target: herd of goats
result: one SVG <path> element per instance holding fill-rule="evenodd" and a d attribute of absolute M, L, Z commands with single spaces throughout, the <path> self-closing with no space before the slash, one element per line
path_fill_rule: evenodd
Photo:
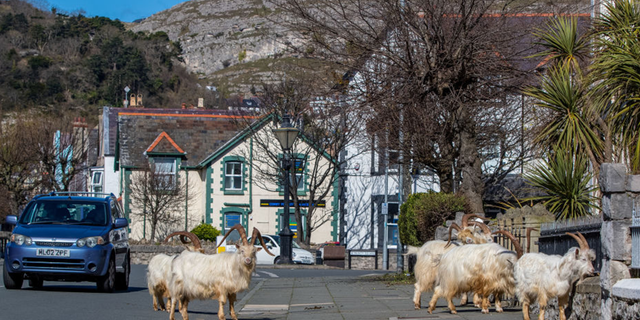
<path fill-rule="evenodd" d="M 449 241 L 439 240 L 428 241 L 421 248 L 409 246 L 406 255 L 416 254 L 414 305 L 416 309 L 421 309 L 421 292 L 434 291 L 428 309 L 429 313 L 433 312 L 439 297 L 446 298 L 451 313 L 455 314 L 456 310 L 452 301 L 453 297 L 461 297 L 461 304 L 465 306 L 469 293 L 473 293 L 473 302 L 484 314 L 489 313 L 490 297 L 494 296 L 496 312 L 503 312 L 500 296 L 517 296 L 521 304 L 524 319 L 529 320 L 529 306 L 537 301 L 540 307 L 539 320 L 543 320 L 545 309 L 549 300 L 557 297 L 560 320 L 566 320 L 565 311 L 574 281 L 595 273 L 591 261 L 595 260 L 595 254 L 581 233 L 566 233 L 578 242 L 579 247 L 571 247 L 564 256 L 539 253 L 523 253 L 520 243 L 510 232 L 503 230 L 493 232 L 481 221 L 482 217 L 467 213 L 462 219 L 461 226 L 453 223 L 449 229 Z M 188 245 L 186 250 L 177 255 L 158 254 L 149 261 L 147 275 L 148 289 L 153 298 L 153 309 L 170 312 L 170 320 L 174 320 L 176 304 L 184 320 L 188 320 L 187 306 L 191 300 L 217 299 L 219 303 L 218 318 L 225 319 L 224 306 L 229 300 L 229 311 L 232 318 L 237 320 L 235 309 L 236 294 L 248 288 L 256 266 L 256 253 L 263 249 L 269 254 L 273 255 L 265 245 L 258 229 L 253 229 L 252 242 L 258 239 L 262 247 L 257 247 L 248 241 L 245 228 L 238 224 L 231 228 L 222 239 L 221 244 L 234 229 L 239 232 L 242 244 L 236 244 L 236 251 L 216 254 L 205 254 L 198 238 L 194 234 L 184 231 L 171 233 L 165 241 L 178 234 L 182 243 Z M 501 234 L 511 239 L 515 252 L 507 249 L 493 241 L 494 234 Z M 457 241 L 451 241 L 452 229 L 457 230 Z M 167 307 L 163 301 L 167 297 Z"/>

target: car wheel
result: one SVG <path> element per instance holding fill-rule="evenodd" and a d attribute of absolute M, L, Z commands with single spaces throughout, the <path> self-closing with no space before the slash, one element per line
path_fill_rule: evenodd
<path fill-rule="evenodd" d="M 29 281 L 29 286 L 30 286 L 35 289 L 41 289 L 43 286 L 43 281 L 41 278 L 37 277 L 31 277 Z"/>
<path fill-rule="evenodd" d="M 281 259 L 279 256 L 274 259 L 274 264 L 280 264 Z"/>
<path fill-rule="evenodd" d="M 116 273 L 115 284 L 115 288 L 118 290 L 127 290 L 129 285 L 130 267 L 130 260 L 128 255 L 127 257 L 124 266 L 124 273 Z"/>
<path fill-rule="evenodd" d="M 111 259 L 108 265 L 108 269 L 106 274 L 98 279 L 97 283 L 97 287 L 99 291 L 104 292 L 113 292 L 115 288 L 115 263 L 113 259 Z"/>
<path fill-rule="evenodd" d="M 22 273 L 10 273 L 6 270 L 6 266 L 3 266 L 3 282 L 6 289 L 21 289 L 23 282 L 24 278 Z"/>

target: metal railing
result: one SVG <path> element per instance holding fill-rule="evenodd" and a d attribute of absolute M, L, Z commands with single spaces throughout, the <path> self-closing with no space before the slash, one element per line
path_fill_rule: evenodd
<path fill-rule="evenodd" d="M 596 258 L 593 262 L 593 266 L 598 273 L 601 269 L 603 254 L 602 255 L 600 232 L 602 225 L 602 218 L 599 216 L 586 217 L 586 218 L 552 222 L 553 223 L 545 223 L 541 225 L 539 244 L 539 252 L 552 255 L 564 255 L 572 247 L 578 247 L 576 240 L 566 234 L 568 232 L 573 233 L 580 232 L 585 238 L 590 248 L 594 250 L 596 254 Z"/>

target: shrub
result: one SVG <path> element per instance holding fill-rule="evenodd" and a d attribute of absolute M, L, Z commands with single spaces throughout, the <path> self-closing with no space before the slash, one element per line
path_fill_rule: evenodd
<path fill-rule="evenodd" d="M 454 217 L 456 212 L 465 211 L 465 197 L 446 193 L 427 192 L 429 193 L 419 193 L 410 195 L 407 200 L 401 207 L 401 211 L 398 223 L 399 232 L 402 243 L 414 246 L 420 246 L 425 242 L 433 239 L 435 235 L 435 231 L 438 226 L 443 225 L 446 220 Z"/>
<path fill-rule="evenodd" d="M 200 239 L 203 240 L 208 240 L 214 242 L 215 242 L 218 235 L 220 235 L 220 231 L 208 224 L 201 224 L 190 231 L 194 234 Z"/>

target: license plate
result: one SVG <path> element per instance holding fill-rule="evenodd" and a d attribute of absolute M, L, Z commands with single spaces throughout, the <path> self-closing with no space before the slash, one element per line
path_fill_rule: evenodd
<path fill-rule="evenodd" d="M 36 254 L 37 256 L 58 257 L 70 257 L 70 250 L 68 249 L 50 249 L 38 248 Z"/>

